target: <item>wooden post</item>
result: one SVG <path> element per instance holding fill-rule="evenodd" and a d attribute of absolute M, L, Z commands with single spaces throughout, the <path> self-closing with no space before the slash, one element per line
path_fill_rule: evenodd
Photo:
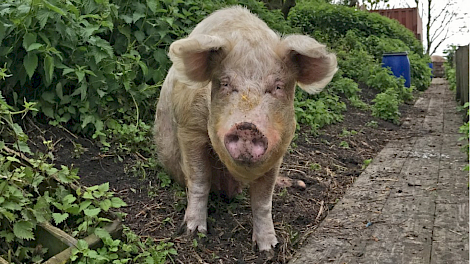
<path fill-rule="evenodd" d="M 460 101 L 460 104 L 463 105 L 467 102 L 469 102 L 469 59 L 470 61 L 469 52 L 469 45 L 465 46 L 460 46 L 457 50 L 455 54 L 456 79 L 456 100 Z"/>

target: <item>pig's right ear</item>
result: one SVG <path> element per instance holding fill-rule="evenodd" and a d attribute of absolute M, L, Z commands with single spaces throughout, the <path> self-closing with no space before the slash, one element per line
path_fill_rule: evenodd
<path fill-rule="evenodd" d="M 170 45 L 169 56 L 173 63 L 174 68 L 176 69 L 180 78 L 187 79 L 187 81 L 198 82 L 205 82 L 210 80 L 212 71 L 220 61 L 225 54 L 225 51 L 229 42 L 222 38 L 216 36 L 202 35 L 197 35 L 176 41 Z"/>

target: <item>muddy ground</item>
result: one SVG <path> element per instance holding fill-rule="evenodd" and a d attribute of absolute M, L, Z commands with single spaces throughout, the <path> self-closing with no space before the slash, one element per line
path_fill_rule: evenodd
<path fill-rule="evenodd" d="M 276 187 L 273 199 L 273 220 L 279 241 L 274 258 L 268 262 L 253 248 L 251 240 L 252 220 L 248 194 L 244 193 L 229 201 L 216 195 L 211 196 L 208 211 L 208 222 L 209 232 L 206 236 L 195 239 L 176 235 L 183 218 L 186 201 L 184 189 L 175 185 L 161 187 L 162 181 L 158 179 L 155 171 L 145 174 L 141 170 L 149 158 L 139 153 L 124 155 L 116 155 L 102 152 L 99 145 L 95 141 L 77 136 L 64 129 L 35 123 L 28 125 L 28 133 L 36 147 L 43 149 L 42 140 L 52 140 L 52 150 L 57 164 L 72 165 L 79 168 L 80 182 L 87 186 L 109 182 L 111 188 L 129 205 L 121 210 L 127 214 L 123 222 L 142 237 L 150 237 L 158 241 L 172 241 L 179 254 L 173 258 L 173 263 L 286 263 L 291 259 L 298 246 L 317 226 L 363 170 L 367 160 L 372 159 L 390 140 L 411 136 L 406 128 L 372 117 L 369 111 L 360 110 L 348 105 L 348 109 L 344 114 L 344 122 L 323 128 L 317 135 L 312 135 L 306 127 L 302 127 L 300 133 L 286 154 L 281 170 L 281 175 L 295 180 L 301 180 L 306 184 L 306 188 L 292 187 L 284 188 Z M 424 114 L 408 103 L 401 107 L 402 121 Z M 376 92 L 363 87 L 362 96 L 367 103 L 374 97 Z M 136 167 L 136 162 L 142 165 Z M 77 149 L 78 143 L 82 147 Z"/>

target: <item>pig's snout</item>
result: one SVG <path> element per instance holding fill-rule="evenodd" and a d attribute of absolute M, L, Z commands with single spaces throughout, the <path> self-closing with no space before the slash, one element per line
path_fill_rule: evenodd
<path fill-rule="evenodd" d="M 237 124 L 233 126 L 225 136 L 224 142 L 227 150 L 233 159 L 240 162 L 245 163 L 254 163 L 260 160 L 265 153 L 268 147 L 268 140 L 266 136 L 261 132 L 258 129 L 253 123 L 246 122 L 242 122 Z"/>

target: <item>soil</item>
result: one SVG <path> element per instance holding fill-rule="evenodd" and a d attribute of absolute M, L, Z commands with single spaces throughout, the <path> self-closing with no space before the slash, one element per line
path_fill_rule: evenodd
<path fill-rule="evenodd" d="M 28 134 L 37 148 L 44 151 L 43 140 L 52 141 L 52 152 L 58 165 L 62 164 L 79 168 L 80 182 L 84 185 L 88 186 L 109 182 L 111 189 L 129 205 L 121 210 L 127 214 L 123 221 L 131 229 L 140 236 L 152 238 L 156 241 L 173 242 L 178 254 L 172 258 L 174 263 L 286 263 L 293 257 L 299 244 L 303 242 L 329 212 L 363 170 L 367 160 L 371 159 L 391 140 L 408 136 L 408 130 L 392 123 L 381 120 L 371 116 L 370 111 L 363 111 L 348 105 L 348 110 L 344 112 L 344 122 L 325 127 L 316 135 L 312 135 L 307 127 L 303 127 L 285 157 L 281 170 L 281 176 L 289 177 L 294 183 L 299 180 L 305 182 L 305 187 L 295 184 L 291 187 L 276 187 L 273 197 L 273 219 L 279 242 L 271 259 L 260 253 L 253 247 L 251 236 L 252 221 L 249 197 L 245 192 L 229 201 L 217 195 L 211 195 L 208 210 L 208 223 L 209 231 L 206 236 L 189 237 L 177 234 L 183 219 L 186 200 L 183 188 L 173 185 L 162 187 L 156 172 L 145 175 L 135 163 L 145 164 L 147 158 L 137 153 L 119 156 L 104 154 L 96 142 L 73 134 L 66 129 L 42 125 L 37 122 L 28 125 Z M 402 122 L 424 114 L 409 104 L 401 106 Z M 362 86 L 362 97 L 367 103 L 376 96 L 374 91 Z"/>

